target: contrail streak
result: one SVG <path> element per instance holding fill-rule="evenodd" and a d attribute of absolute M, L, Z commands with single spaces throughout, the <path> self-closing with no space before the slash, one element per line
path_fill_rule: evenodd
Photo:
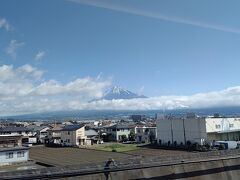
<path fill-rule="evenodd" d="M 67 0 L 73 2 L 87 5 L 97 7 L 111 10 L 126 13 L 141 16 L 158 19 L 160 20 L 172 22 L 182 24 L 189 25 L 202 28 L 211 29 L 226 32 L 240 34 L 240 29 L 231 27 L 229 27 L 217 24 L 202 22 L 201 21 L 185 19 L 180 17 L 169 16 L 158 13 L 150 12 L 152 11 L 141 10 L 136 8 L 119 5 L 112 4 L 102 1 L 98 0 Z"/>

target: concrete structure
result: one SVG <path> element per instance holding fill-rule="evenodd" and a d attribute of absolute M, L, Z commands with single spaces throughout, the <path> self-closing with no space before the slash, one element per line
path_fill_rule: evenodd
<path fill-rule="evenodd" d="M 206 118 L 206 125 L 207 135 L 209 140 L 214 140 L 219 141 L 217 140 L 223 141 L 227 140 L 228 141 L 239 141 L 240 139 L 240 118 L 233 117 L 229 118 L 221 117 L 217 116 L 213 117 L 210 117 Z"/>
<path fill-rule="evenodd" d="M 85 135 L 85 126 L 83 125 L 66 125 L 68 126 L 64 126 L 61 131 L 61 145 L 66 146 L 73 146 L 86 145 L 86 141 L 87 137 Z"/>
<path fill-rule="evenodd" d="M 27 147 L 23 147 L 22 144 L 22 136 L 20 135 L 0 135 L 0 166 L 6 165 L 10 165 L 16 163 L 24 162 L 28 161 L 29 157 L 29 148 Z"/>
<path fill-rule="evenodd" d="M 137 142 L 142 143 L 150 143 L 154 140 L 156 139 L 157 135 L 157 128 L 155 127 L 138 126 L 137 126 L 136 129 L 136 135 L 135 137 Z"/>
<path fill-rule="evenodd" d="M 197 143 L 202 145 L 203 143 L 207 138 L 206 127 L 205 118 L 200 118 L 196 116 L 193 114 L 189 114 L 185 117 L 179 118 L 180 117 L 166 116 L 158 116 L 157 125 L 157 138 L 159 143 L 164 144 L 185 144 L 189 141 L 192 143 Z"/>

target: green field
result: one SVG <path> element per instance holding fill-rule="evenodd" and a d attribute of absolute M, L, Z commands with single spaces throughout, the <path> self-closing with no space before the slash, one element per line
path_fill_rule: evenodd
<path fill-rule="evenodd" d="M 111 144 L 105 144 L 94 146 L 94 149 L 99 150 L 107 151 L 120 152 L 125 152 L 134 150 L 138 150 L 140 147 L 139 148 L 137 144 L 123 144 L 117 143 L 113 143 Z"/>

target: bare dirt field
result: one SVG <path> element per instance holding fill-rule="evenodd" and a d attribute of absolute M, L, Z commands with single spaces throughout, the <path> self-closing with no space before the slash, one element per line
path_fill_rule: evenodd
<path fill-rule="evenodd" d="M 73 148 L 55 148 L 45 147 L 41 146 L 43 147 L 32 147 L 30 150 L 30 159 L 39 162 L 54 166 L 66 166 L 70 165 L 93 164 L 104 164 L 104 162 L 109 159 L 107 158 L 112 158 L 116 160 L 125 159 L 131 158 L 132 155 L 130 155 L 119 153 L 101 151 L 85 149 Z"/>
<path fill-rule="evenodd" d="M 30 159 L 34 160 L 34 161 L 42 163 L 53 166 L 61 166 L 76 165 L 91 164 L 102 165 L 106 162 L 105 161 L 111 158 L 115 159 L 116 161 L 120 160 L 122 161 L 126 158 L 126 162 L 131 159 L 135 159 L 133 158 L 138 157 L 146 158 L 151 156 L 155 156 L 159 157 L 164 156 L 177 156 L 177 155 L 189 153 L 190 152 L 182 151 L 169 150 L 155 149 L 141 148 L 137 150 L 130 151 L 122 153 L 114 152 L 110 152 L 98 150 L 88 149 L 70 148 L 55 148 L 45 147 L 41 146 L 43 147 L 32 147 L 30 150 Z"/>

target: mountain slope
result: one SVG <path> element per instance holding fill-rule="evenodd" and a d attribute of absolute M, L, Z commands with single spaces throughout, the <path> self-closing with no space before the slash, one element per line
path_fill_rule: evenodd
<path fill-rule="evenodd" d="M 137 94 L 122 88 L 118 87 L 119 86 L 114 86 L 114 87 L 107 91 L 101 99 L 109 100 L 118 99 L 127 99 L 142 98 L 147 98 L 147 97 L 143 95 L 139 95 Z"/>

